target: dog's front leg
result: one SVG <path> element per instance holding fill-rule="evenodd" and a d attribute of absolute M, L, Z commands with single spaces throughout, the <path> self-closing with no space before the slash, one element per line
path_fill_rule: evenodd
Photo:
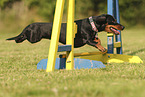
<path fill-rule="evenodd" d="M 97 42 L 96 47 L 97 45 L 97 47 L 103 54 L 107 53 L 107 49 L 102 46 L 101 44 L 101 40 L 99 38 L 95 38 L 93 41 Z"/>
<path fill-rule="evenodd" d="M 103 54 L 107 53 L 107 49 L 102 46 L 101 43 L 100 39 L 99 38 L 95 38 L 94 40 L 91 39 L 87 41 L 88 44 L 95 47 L 100 50 Z"/>

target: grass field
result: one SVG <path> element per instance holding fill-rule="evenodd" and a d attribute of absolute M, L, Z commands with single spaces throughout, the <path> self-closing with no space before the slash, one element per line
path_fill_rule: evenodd
<path fill-rule="evenodd" d="M 19 29 L 19 31 L 11 31 L 12 32 L 18 32 L 16 33 L 7 33 L 11 30 L 5 29 L 0 30 L 0 97 L 145 97 L 145 63 L 140 64 L 132 64 L 128 63 L 116 64 L 115 63 L 109 64 L 105 64 L 107 68 L 101 69 L 86 69 L 66 71 L 66 70 L 55 71 L 50 73 L 49 74 L 42 70 L 37 70 L 36 64 L 42 59 L 47 58 L 49 45 L 49 40 L 43 40 L 40 42 L 35 44 L 31 44 L 26 41 L 21 44 L 17 44 L 13 41 L 8 42 L 4 39 L 14 36 L 18 34 L 22 29 Z M 145 28 L 134 28 L 132 29 L 126 29 L 122 32 L 123 46 L 124 54 L 133 55 L 137 55 L 145 62 Z M 86 46 L 75 50 L 75 52 L 97 51 L 94 47 Z M 102 41 L 102 45 L 106 46 L 106 32 L 99 35 Z"/>

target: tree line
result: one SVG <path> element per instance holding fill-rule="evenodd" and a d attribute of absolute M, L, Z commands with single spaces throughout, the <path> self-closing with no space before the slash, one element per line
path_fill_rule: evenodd
<path fill-rule="evenodd" d="M 130 25 L 143 24 L 144 26 L 145 22 L 145 0 L 119 0 L 119 4 L 121 20 Z M 37 14 L 38 14 L 44 18 L 46 18 L 46 20 L 49 16 L 49 19 L 53 19 L 54 12 L 55 8 L 56 0 L 0 0 L 0 10 L 5 10 L 7 8 L 11 8 L 14 3 L 17 2 L 24 2 L 28 8 L 29 9 L 37 8 Z M 77 19 L 86 17 L 94 15 L 98 15 L 103 13 L 107 13 L 107 0 L 76 0 L 76 5 L 75 9 L 76 9 L 75 15 Z M 65 14 L 66 12 L 66 6 L 65 8 Z"/>

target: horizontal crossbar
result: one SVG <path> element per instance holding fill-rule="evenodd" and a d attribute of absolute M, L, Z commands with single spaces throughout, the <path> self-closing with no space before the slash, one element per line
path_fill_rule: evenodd
<path fill-rule="evenodd" d="M 86 52 L 84 53 L 78 53 L 74 54 L 74 57 L 77 58 L 86 59 L 91 60 L 100 61 L 104 63 L 121 63 L 125 62 L 132 63 L 143 63 L 143 61 L 137 56 L 124 55 L 120 54 L 102 54 L 102 52 Z M 66 58 L 66 56 L 67 55 L 64 54 L 60 55 L 60 58 Z"/>
<path fill-rule="evenodd" d="M 122 47 L 121 46 L 121 42 L 115 42 L 114 44 L 114 48 Z"/>
<path fill-rule="evenodd" d="M 69 51 L 71 51 L 72 46 L 70 45 L 61 45 L 59 46 L 58 47 L 58 52 Z"/>
<path fill-rule="evenodd" d="M 107 36 L 114 36 L 114 34 L 112 33 L 107 33 Z"/>
<path fill-rule="evenodd" d="M 102 52 L 85 52 L 83 53 L 76 53 L 75 52 L 74 57 L 82 56 L 86 56 L 95 55 L 102 54 Z M 61 53 L 60 58 L 66 58 L 66 54 L 62 54 Z"/>

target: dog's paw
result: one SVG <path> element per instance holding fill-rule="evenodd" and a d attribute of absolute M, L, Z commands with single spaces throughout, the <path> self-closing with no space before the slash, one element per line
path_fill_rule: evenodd
<path fill-rule="evenodd" d="M 104 49 L 106 50 L 103 50 L 102 54 L 106 54 L 108 51 L 105 47 Z"/>
<path fill-rule="evenodd" d="M 106 54 L 107 53 L 107 49 L 105 48 L 101 45 L 96 45 L 98 49 L 103 53 L 101 54 Z"/>

